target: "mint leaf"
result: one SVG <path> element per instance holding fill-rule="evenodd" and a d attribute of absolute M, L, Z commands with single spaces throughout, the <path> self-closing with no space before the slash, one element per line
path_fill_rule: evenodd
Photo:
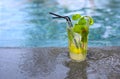
<path fill-rule="evenodd" d="M 80 25 L 76 24 L 75 24 L 73 28 L 73 31 L 77 33 L 81 33 L 81 30 Z"/>
<path fill-rule="evenodd" d="M 83 16 L 80 20 L 79 18 L 78 24 L 81 25 L 86 25 L 86 23 L 87 23 L 85 18 Z"/>
<path fill-rule="evenodd" d="M 72 20 L 77 20 L 82 16 L 79 14 L 75 14 L 72 16 Z"/>

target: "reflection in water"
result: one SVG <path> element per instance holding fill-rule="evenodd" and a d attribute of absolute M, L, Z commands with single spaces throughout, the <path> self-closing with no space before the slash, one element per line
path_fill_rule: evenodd
<path fill-rule="evenodd" d="M 87 63 L 86 61 L 78 63 L 79 62 L 75 62 L 69 61 L 71 62 L 66 63 L 66 66 L 71 69 L 70 70 L 68 73 L 68 76 L 64 79 L 87 79 L 86 71 Z"/>

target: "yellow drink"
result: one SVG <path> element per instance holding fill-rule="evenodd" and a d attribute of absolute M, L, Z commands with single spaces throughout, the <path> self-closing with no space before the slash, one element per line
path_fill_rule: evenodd
<path fill-rule="evenodd" d="M 69 46 L 69 49 L 70 53 L 69 54 L 71 59 L 78 61 L 82 61 L 85 60 L 86 57 L 83 53 L 83 52 L 82 48 L 76 48 L 76 47 L 72 42 Z"/>
<path fill-rule="evenodd" d="M 77 33 L 76 33 L 71 30 L 73 28 L 68 28 L 67 33 L 68 31 L 68 45 L 69 51 L 69 55 L 72 60 L 79 61 L 77 62 L 84 61 L 86 59 L 87 47 L 87 41 L 86 42 L 82 42 L 81 39 L 82 38 L 81 34 Z M 87 40 L 87 36 L 86 39 Z"/>

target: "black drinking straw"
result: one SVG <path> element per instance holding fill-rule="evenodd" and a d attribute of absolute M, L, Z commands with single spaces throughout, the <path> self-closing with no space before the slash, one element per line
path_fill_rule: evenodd
<path fill-rule="evenodd" d="M 70 27 L 74 26 L 73 25 L 70 18 L 67 16 L 63 16 L 50 12 L 48 13 L 57 17 L 53 17 L 53 19 L 58 18 L 62 18 L 66 19 L 67 22 L 69 26 Z"/>
<path fill-rule="evenodd" d="M 57 17 L 53 17 L 53 19 L 60 18 L 62 18 L 66 19 L 67 22 L 69 27 L 73 27 L 73 25 L 70 18 L 67 16 L 63 16 L 50 12 L 48 13 Z M 74 37 L 75 36 L 71 33 L 73 37 L 74 38 L 75 45 L 78 49 L 79 47 L 75 38 Z M 68 29 L 68 30 L 72 31 L 69 29 Z"/>

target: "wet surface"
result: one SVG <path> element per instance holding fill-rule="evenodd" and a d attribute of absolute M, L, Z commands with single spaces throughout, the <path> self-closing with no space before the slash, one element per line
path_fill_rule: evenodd
<path fill-rule="evenodd" d="M 89 59 L 88 57 L 86 61 L 80 63 L 71 61 L 68 57 L 68 52 L 67 48 L 0 48 L 0 79 L 119 79 L 120 77 L 120 47 L 103 47 L 101 48 L 89 48 L 88 53 L 89 51 Z"/>

